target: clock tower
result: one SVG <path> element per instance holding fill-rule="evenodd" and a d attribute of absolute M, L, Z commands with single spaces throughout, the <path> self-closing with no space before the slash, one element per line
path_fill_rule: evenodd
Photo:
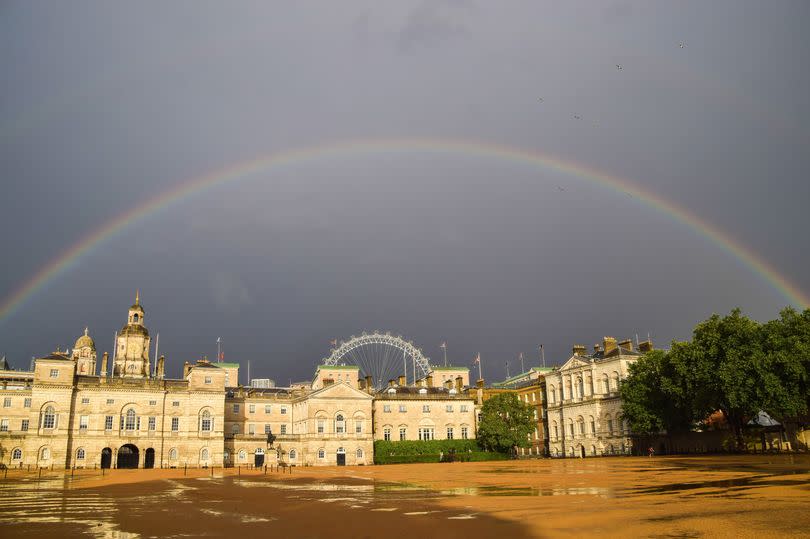
<path fill-rule="evenodd" d="M 113 375 L 118 377 L 139 378 L 150 378 L 150 362 L 149 358 L 150 340 L 149 332 L 144 325 L 144 311 L 139 301 L 139 293 L 136 292 L 135 303 L 129 308 L 128 321 L 122 328 L 117 338 L 116 350 L 114 358 L 114 368 Z"/>

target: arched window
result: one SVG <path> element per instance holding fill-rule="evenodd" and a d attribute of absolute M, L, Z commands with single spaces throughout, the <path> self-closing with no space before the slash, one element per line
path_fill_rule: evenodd
<path fill-rule="evenodd" d="M 56 416 L 53 406 L 48 406 L 45 410 L 43 414 L 43 418 L 42 425 L 44 429 L 51 429 L 55 428 Z"/>
<path fill-rule="evenodd" d="M 289 453 L 289 457 L 291 461 L 292 460 L 296 459 L 296 453 L 295 449 L 291 449 Z"/>
<path fill-rule="evenodd" d="M 558 425 L 556 421 L 553 421 L 552 426 L 552 431 L 553 439 L 557 440 L 559 437 L 559 432 Z"/>
<path fill-rule="evenodd" d="M 239 460 L 241 461 L 245 461 L 246 459 L 246 452 L 243 448 L 242 450 L 240 450 L 238 454 L 239 456 Z"/>
<path fill-rule="evenodd" d="M 177 450 L 176 448 L 172 448 L 169 452 L 169 460 L 173 461 L 177 460 Z"/>
<path fill-rule="evenodd" d="M 206 409 L 202 412 L 201 417 L 200 426 L 200 430 L 204 432 L 210 432 L 212 429 L 213 422 L 210 411 Z"/>
<path fill-rule="evenodd" d="M 126 412 L 125 423 L 125 430 L 135 430 L 136 424 L 136 414 L 134 409 L 130 409 Z"/>
<path fill-rule="evenodd" d="M 551 404 L 555 404 L 556 402 L 557 395 L 556 394 L 556 387 L 552 385 L 550 388 L 550 400 Z"/>
<path fill-rule="evenodd" d="M 133 316 L 133 321 L 134 323 L 138 323 L 139 319 L 139 316 L 136 312 Z"/>
<path fill-rule="evenodd" d="M 318 451 L 318 459 L 324 459 L 325 457 L 325 451 L 323 448 L 319 448 Z"/>
<path fill-rule="evenodd" d="M 363 423 L 364 423 L 363 419 L 358 417 L 359 418 L 355 418 L 355 433 L 358 434 L 362 434 L 363 430 Z"/>
<path fill-rule="evenodd" d="M 603 392 L 606 394 L 610 392 L 610 387 L 609 378 L 607 374 L 603 374 L 605 375 L 602 375 L 602 382 Z"/>
<path fill-rule="evenodd" d="M 578 430 L 580 435 L 583 436 L 585 435 L 585 425 L 584 420 L 581 415 L 577 418 Z"/>
<path fill-rule="evenodd" d="M 574 427 L 573 420 L 569 419 L 569 424 L 568 422 L 569 430 L 569 435 L 572 439 L 574 436 Z"/>
<path fill-rule="evenodd" d="M 384 440 L 386 441 L 390 441 L 391 439 L 391 430 L 390 426 L 386 426 L 383 430 Z"/>
<path fill-rule="evenodd" d="M 619 377 L 618 372 L 614 371 L 611 375 L 611 386 L 615 392 L 619 389 Z"/>
<path fill-rule="evenodd" d="M 577 384 L 578 398 L 583 398 L 585 394 L 584 391 L 584 383 L 582 378 L 578 377 L 576 382 Z"/>
<path fill-rule="evenodd" d="M 337 434 L 341 434 L 345 432 L 345 420 L 342 414 L 338 414 L 336 417 L 335 422 L 335 431 Z"/>
<path fill-rule="evenodd" d="M 43 447 L 40 453 L 41 460 L 48 460 L 50 457 L 50 452 L 48 447 Z"/>
<path fill-rule="evenodd" d="M 593 416 L 589 416 L 590 434 L 595 434 L 595 421 Z"/>
<path fill-rule="evenodd" d="M 22 458 L 22 452 L 20 448 L 15 448 L 12 452 L 12 460 L 21 460 Z"/>
<path fill-rule="evenodd" d="M 356 457 L 359 459 L 363 458 L 363 450 L 360 448 L 358 448 L 356 452 Z"/>
<path fill-rule="evenodd" d="M 84 460 L 85 458 L 85 452 L 84 448 L 79 448 L 77 451 L 76 456 L 77 460 Z"/>
<path fill-rule="evenodd" d="M 606 414 L 605 419 L 606 428 L 609 435 L 612 435 L 613 431 L 613 422 L 612 418 L 610 414 Z"/>
<path fill-rule="evenodd" d="M 200 457 L 201 461 L 207 461 L 209 458 L 209 452 L 208 448 L 204 448 L 201 450 Z"/>

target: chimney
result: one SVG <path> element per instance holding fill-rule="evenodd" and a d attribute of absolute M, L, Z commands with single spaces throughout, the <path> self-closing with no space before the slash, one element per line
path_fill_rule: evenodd
<path fill-rule="evenodd" d="M 388 387 L 394 387 L 394 379 L 389 379 L 388 383 Z"/>
<path fill-rule="evenodd" d="M 604 354 L 607 355 L 617 348 L 616 338 L 606 336 L 603 338 Z"/>
<path fill-rule="evenodd" d="M 157 378 L 160 379 L 164 379 L 165 375 L 165 356 L 161 355 L 158 360 L 157 367 Z"/>
<path fill-rule="evenodd" d="M 476 385 L 479 388 L 483 388 L 484 386 L 484 379 L 478 379 Z"/>
<path fill-rule="evenodd" d="M 646 340 L 639 343 L 639 352 L 645 353 L 649 352 L 653 350 L 653 344 L 651 340 Z"/>
<path fill-rule="evenodd" d="M 458 375 L 455 379 L 455 385 L 457 392 L 461 393 L 463 386 L 463 377 Z"/>
<path fill-rule="evenodd" d="M 405 387 L 406 385 L 406 378 L 404 375 L 400 375 L 398 378 L 398 385 L 402 387 Z"/>
<path fill-rule="evenodd" d="M 417 380 L 415 384 L 418 387 L 425 387 L 425 382 L 424 378 L 421 378 Z"/>
<path fill-rule="evenodd" d="M 453 381 L 451 380 L 445 380 L 443 385 L 445 386 L 443 387 L 449 390 L 453 387 Z"/>
<path fill-rule="evenodd" d="M 373 378 L 370 374 L 365 377 L 365 386 L 367 390 L 369 393 L 373 392 L 374 385 L 373 382 Z"/>
<path fill-rule="evenodd" d="M 434 387 L 433 386 L 433 377 L 432 375 L 428 375 L 426 378 L 426 386 L 430 388 Z"/>
<path fill-rule="evenodd" d="M 186 379 L 191 370 L 191 366 L 189 362 L 187 360 L 185 363 L 184 361 L 183 372 L 183 377 Z"/>
<path fill-rule="evenodd" d="M 586 346 L 582 345 L 574 345 L 572 349 L 574 355 L 576 356 L 585 355 L 587 350 Z"/>
<path fill-rule="evenodd" d="M 597 343 L 593 345 L 594 353 L 595 354 L 600 352 L 602 348 L 601 345 L 602 344 Z"/>
<path fill-rule="evenodd" d="M 361 378 L 359 378 L 357 382 L 358 383 L 358 387 L 360 390 L 364 390 L 366 386 L 365 385 L 365 379 Z"/>
<path fill-rule="evenodd" d="M 633 346 L 632 339 L 626 339 L 624 340 L 619 342 L 618 345 L 623 351 L 627 351 L 632 352 L 633 350 Z"/>
<path fill-rule="evenodd" d="M 323 386 L 325 387 L 334 384 L 334 379 L 330 378 L 323 378 L 322 381 Z"/>
<path fill-rule="evenodd" d="M 104 351 L 102 358 L 100 377 L 106 377 L 107 373 L 108 359 L 108 353 Z"/>

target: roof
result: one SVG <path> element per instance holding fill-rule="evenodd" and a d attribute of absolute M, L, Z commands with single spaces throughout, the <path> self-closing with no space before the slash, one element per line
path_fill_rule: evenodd
<path fill-rule="evenodd" d="M 435 366 L 431 366 L 431 371 L 462 371 L 469 372 L 469 368 L 461 366 L 440 366 L 442 367 Z"/>
<path fill-rule="evenodd" d="M 459 397 L 468 398 L 472 398 L 461 392 L 456 392 L 450 393 L 449 389 L 442 387 L 426 387 L 404 386 L 395 386 L 391 387 L 387 387 L 377 390 L 374 394 L 375 398 L 382 399 L 413 398 L 434 398 L 438 397 L 447 398 Z"/>
<path fill-rule="evenodd" d="M 229 368 L 240 367 L 240 364 L 235 362 L 218 362 L 214 364 L 219 367 L 225 368 Z"/>
<path fill-rule="evenodd" d="M 351 370 L 359 370 L 359 366 L 349 365 L 319 365 L 318 370 L 323 369 L 330 369 Z"/>
<path fill-rule="evenodd" d="M 5 355 L 0 358 L 0 370 L 12 370 L 11 366 L 8 362 Z"/>
<path fill-rule="evenodd" d="M 49 360 L 72 361 L 72 359 L 68 357 L 61 352 L 54 352 L 46 356 L 38 359 Z"/>

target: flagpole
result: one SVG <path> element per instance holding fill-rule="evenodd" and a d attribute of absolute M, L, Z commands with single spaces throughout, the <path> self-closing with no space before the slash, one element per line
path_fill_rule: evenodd
<path fill-rule="evenodd" d="M 447 367 L 447 348 L 446 341 L 442 343 L 445 345 L 441 348 L 443 348 L 444 358 L 444 366 Z"/>
<path fill-rule="evenodd" d="M 407 363 L 405 351 L 403 348 L 403 363 L 404 373 L 406 385 L 407 385 Z"/>
<path fill-rule="evenodd" d="M 482 371 L 482 363 L 480 353 L 479 351 L 477 358 L 478 359 L 479 373 L 479 379 L 482 380 L 483 380 Z"/>
<path fill-rule="evenodd" d="M 525 373 L 524 361 L 524 357 L 523 352 L 520 352 L 520 355 L 519 355 L 521 363 L 521 373 Z"/>
<path fill-rule="evenodd" d="M 508 359 L 505 363 L 506 367 L 506 378 L 508 379 L 510 377 L 509 372 L 509 364 Z"/>
<path fill-rule="evenodd" d="M 544 356 L 544 349 L 543 344 L 540 344 L 540 348 L 541 358 L 543 368 L 547 368 L 546 367 Z"/>
<path fill-rule="evenodd" d="M 221 337 L 218 337 L 217 340 L 218 351 L 217 354 L 217 362 L 219 363 L 221 360 Z"/>
<path fill-rule="evenodd" d="M 157 363 L 159 347 L 159 333 L 157 333 L 156 337 L 155 358 L 154 357 L 155 364 L 154 362 L 153 376 L 156 376 L 157 370 Z"/>

